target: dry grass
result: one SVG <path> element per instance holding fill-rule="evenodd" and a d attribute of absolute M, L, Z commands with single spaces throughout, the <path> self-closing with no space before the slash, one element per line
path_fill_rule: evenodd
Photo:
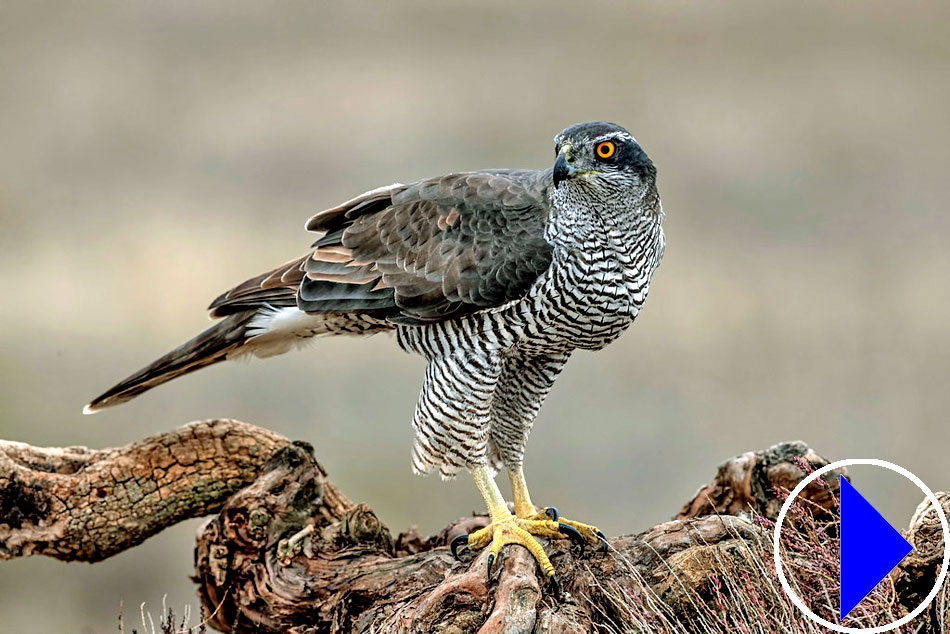
<path fill-rule="evenodd" d="M 157 624 L 152 616 L 151 612 L 146 610 L 144 603 L 139 606 L 139 613 L 141 624 L 141 631 L 135 628 L 131 629 L 131 634 L 169 634 L 204 634 L 208 631 L 204 620 L 193 626 L 191 626 L 191 611 L 189 606 L 185 607 L 180 618 L 176 616 L 172 608 L 168 608 L 163 597 L 162 613 Z M 120 609 L 118 631 L 122 634 L 126 633 L 124 615 L 124 610 Z"/>
<path fill-rule="evenodd" d="M 679 579 L 675 589 L 658 596 L 634 565 L 619 553 L 615 552 L 642 590 L 639 594 L 618 586 L 600 588 L 613 614 L 602 613 L 601 632 L 638 632 L 646 634 L 715 633 L 823 634 L 829 630 L 805 617 L 782 589 L 775 569 L 771 539 L 751 540 L 736 534 L 736 541 L 727 548 L 710 548 L 705 552 L 715 558 L 711 569 L 715 570 L 704 583 Z M 781 534 L 782 559 L 788 581 L 805 604 L 821 618 L 849 627 L 868 628 L 892 622 L 906 616 L 916 605 L 903 605 L 896 589 L 905 573 L 898 570 L 883 580 L 843 621 L 839 621 L 840 514 L 808 507 L 800 498 L 791 507 Z M 950 584 L 946 584 L 924 615 L 893 631 L 903 634 L 947 634 L 950 630 Z M 763 535 L 771 536 L 775 522 L 757 515 L 751 520 L 763 529 Z M 814 470 L 804 460 L 800 466 L 806 474 Z M 784 501 L 787 491 L 775 491 Z M 831 486 L 820 478 L 821 486 Z"/>

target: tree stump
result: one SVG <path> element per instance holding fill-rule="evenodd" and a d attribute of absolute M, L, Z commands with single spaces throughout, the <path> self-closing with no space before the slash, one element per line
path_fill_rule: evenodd
<path fill-rule="evenodd" d="M 778 587 L 772 565 L 771 525 L 787 493 L 811 470 L 829 463 L 801 442 L 782 443 L 766 450 L 742 454 L 722 464 L 714 480 L 683 506 L 674 519 L 640 534 L 613 538 L 607 555 L 581 554 L 564 541 L 545 543 L 563 587 L 559 598 L 543 588 L 535 562 L 523 547 L 508 547 L 488 578 L 485 552 L 466 553 L 459 563 L 446 548 L 451 539 L 488 523 L 485 515 L 458 519 L 437 535 L 422 539 L 414 530 L 394 536 L 368 505 L 351 503 L 329 480 L 308 444 L 290 441 L 270 431 L 230 419 L 197 422 L 118 449 L 42 448 L 0 440 L 0 559 L 39 554 L 66 560 L 98 561 L 115 554 L 186 518 L 211 515 L 197 533 L 194 577 L 207 625 L 224 632 L 342 633 L 346 632 L 479 633 L 678 631 L 814 631 Z M 905 611 L 932 587 L 944 548 L 934 509 L 923 503 L 907 535 L 918 549 L 894 572 L 892 612 Z M 837 514 L 837 474 L 829 475 L 804 491 L 799 503 L 812 516 Z M 917 621 L 923 631 L 940 632 L 947 618 L 945 602 Z M 784 555 L 790 571 L 807 564 L 808 554 L 791 547 Z M 809 521 L 802 513 L 792 517 L 786 527 Z M 944 507 L 950 509 L 950 494 L 940 494 Z"/>

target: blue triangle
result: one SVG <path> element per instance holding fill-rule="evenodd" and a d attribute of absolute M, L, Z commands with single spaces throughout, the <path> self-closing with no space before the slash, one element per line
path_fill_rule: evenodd
<path fill-rule="evenodd" d="M 842 476 L 840 476 L 840 600 L 842 621 L 913 549 L 912 545 Z"/>

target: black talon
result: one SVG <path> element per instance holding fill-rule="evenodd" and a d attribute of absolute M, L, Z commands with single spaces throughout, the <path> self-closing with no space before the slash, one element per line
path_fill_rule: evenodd
<path fill-rule="evenodd" d="M 598 548 L 598 552 L 605 554 L 609 551 L 608 550 L 609 544 L 606 537 L 602 531 L 596 529 L 596 535 L 601 542 Z"/>
<path fill-rule="evenodd" d="M 491 579 L 491 572 L 493 563 L 495 558 L 494 554 L 490 553 L 488 556 L 487 563 L 487 568 L 489 580 Z"/>
<path fill-rule="evenodd" d="M 555 574 L 550 575 L 549 579 L 554 595 L 557 600 L 560 600 L 562 597 L 560 584 L 555 572 Z"/>
<path fill-rule="evenodd" d="M 457 561 L 461 561 L 458 552 L 459 547 L 468 545 L 468 534 L 456 536 L 451 542 L 450 545 L 450 549 L 453 556 Z"/>
<path fill-rule="evenodd" d="M 572 526 L 562 523 L 558 523 L 558 531 L 565 535 L 580 547 L 580 553 L 582 556 L 586 545 L 586 541 L 579 531 L 578 531 Z"/>
<path fill-rule="evenodd" d="M 559 513 L 556 507 L 546 507 L 544 511 L 546 515 L 550 518 L 551 521 L 558 521 L 559 517 Z"/>

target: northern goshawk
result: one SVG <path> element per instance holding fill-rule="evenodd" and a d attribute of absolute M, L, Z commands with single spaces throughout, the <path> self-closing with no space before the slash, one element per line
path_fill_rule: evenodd
<path fill-rule="evenodd" d="M 412 423 L 415 435 L 411 466 L 416 473 L 471 471 L 490 512 L 491 524 L 452 544 L 479 548 L 491 545 L 488 568 L 506 544 L 518 543 L 530 549 L 546 578 L 556 583 L 554 567 L 533 535 L 606 545 L 603 534 L 593 526 L 560 518 L 552 508 L 538 509 L 531 503 L 522 468 L 526 439 L 544 399 L 574 349 L 599 350 L 617 338 L 634 320 L 646 300 L 650 280 L 664 253 L 663 212 L 656 186 L 656 168 L 632 135 L 615 123 L 593 122 L 570 126 L 555 137 L 555 166 L 545 170 L 484 170 L 377 188 L 311 217 L 305 228 L 321 234 L 309 253 L 234 287 L 211 303 L 212 316 L 222 318 L 215 325 L 102 394 L 85 407 L 86 413 L 119 404 L 171 379 L 223 360 L 249 355 L 267 357 L 287 352 L 310 338 L 327 335 L 368 335 L 393 330 L 402 349 L 423 355 L 429 363 Z M 510 478 L 515 512 L 513 516 L 493 476 L 503 466 Z"/>

